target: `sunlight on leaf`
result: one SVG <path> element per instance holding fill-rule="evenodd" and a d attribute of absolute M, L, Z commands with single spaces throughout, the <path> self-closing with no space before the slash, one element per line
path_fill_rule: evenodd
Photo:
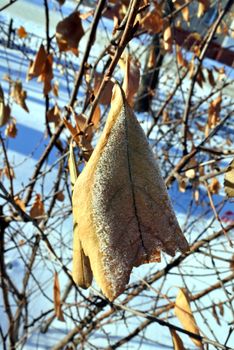
<path fill-rule="evenodd" d="M 186 251 L 188 247 L 187 243 L 181 232 L 175 216 L 158 166 L 143 131 L 126 100 L 124 93 L 120 86 L 116 83 L 111 103 L 111 109 L 104 130 L 96 147 L 84 169 L 76 181 L 72 198 L 74 222 L 77 223 L 74 233 L 73 268 L 73 278 L 79 284 L 80 279 L 77 272 L 80 268 L 78 264 L 81 248 L 89 259 L 92 271 L 97 282 L 106 296 L 112 300 L 122 293 L 128 281 L 132 268 L 144 263 L 160 261 L 160 251 L 163 250 L 173 256 L 176 250 Z"/>
<path fill-rule="evenodd" d="M 65 322 L 63 314 L 61 307 L 60 287 L 58 275 L 58 274 L 55 270 L 54 279 L 54 306 L 55 312 L 57 319 L 63 322 Z"/>
<path fill-rule="evenodd" d="M 195 334 L 200 335 L 200 332 L 195 319 L 193 315 L 191 310 L 189 297 L 187 291 L 184 289 L 179 289 L 179 290 L 178 294 L 176 298 L 174 310 L 175 314 L 181 323 L 185 330 L 186 330 Z M 203 349 L 203 345 L 202 345 L 201 341 L 198 340 L 191 337 L 191 339 L 196 346 L 200 348 L 198 349 Z"/>

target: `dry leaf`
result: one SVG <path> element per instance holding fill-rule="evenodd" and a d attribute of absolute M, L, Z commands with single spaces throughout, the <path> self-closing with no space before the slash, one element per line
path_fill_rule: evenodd
<path fill-rule="evenodd" d="M 177 60 L 179 65 L 183 67 L 187 67 L 188 65 L 188 63 L 184 58 L 182 54 L 181 49 L 177 44 L 176 46 L 176 54 Z"/>
<path fill-rule="evenodd" d="M 96 147 L 84 169 L 76 181 L 72 199 L 74 221 L 76 224 L 74 232 L 73 269 L 73 277 L 77 284 L 81 279 L 78 272 L 81 268 L 78 264 L 81 249 L 90 262 L 91 269 L 98 284 L 106 296 L 111 301 L 123 292 L 128 281 L 132 268 L 144 263 L 160 261 L 160 251 L 162 250 L 173 256 L 178 249 L 184 252 L 189 248 L 187 242 L 182 234 L 175 216 L 159 169 L 144 133 L 126 100 L 124 93 L 120 86 L 116 84 L 111 103 L 111 107 L 104 130 Z"/>
<path fill-rule="evenodd" d="M 99 103 L 105 105 L 109 105 L 111 100 L 113 85 L 115 84 L 110 80 L 108 80 L 105 86 L 100 99 L 99 98 Z M 103 79 L 103 77 L 100 73 L 96 72 L 95 71 L 94 80 L 94 95 L 96 95 L 98 91 L 100 86 Z"/>
<path fill-rule="evenodd" d="M 55 196 L 56 200 L 57 200 L 61 202 L 63 202 L 65 197 L 63 191 L 58 191 L 60 192 L 57 192 Z"/>
<path fill-rule="evenodd" d="M 11 96 L 15 102 L 21 106 L 26 112 L 29 112 L 28 108 L 25 101 L 27 97 L 27 94 L 25 90 L 23 90 L 23 87 L 21 81 L 17 80 L 18 81 L 13 82 L 13 84 L 11 92 Z"/>
<path fill-rule="evenodd" d="M 76 123 L 76 128 L 74 128 L 70 122 L 69 122 L 64 118 L 63 120 L 65 125 L 68 129 L 77 145 L 81 148 L 83 152 L 83 156 L 85 160 L 88 160 L 93 150 L 91 143 L 93 133 L 92 132 L 92 127 L 88 127 L 87 133 L 84 129 L 84 128 L 86 124 L 86 118 L 81 115 L 77 116 L 78 115 L 75 115 Z"/>
<path fill-rule="evenodd" d="M 196 177 L 196 173 L 195 169 L 189 169 L 185 171 L 185 176 L 189 179 L 194 179 Z"/>
<path fill-rule="evenodd" d="M 40 194 L 36 194 L 36 196 L 33 204 L 30 211 L 30 216 L 33 218 L 38 219 L 38 221 L 41 221 L 43 219 L 40 217 L 44 216 L 45 213 L 43 201 L 42 203 Z"/>
<path fill-rule="evenodd" d="M 134 101 L 134 97 L 138 90 L 140 81 L 140 73 L 139 64 L 137 64 L 137 61 L 133 60 L 130 55 L 127 55 L 120 65 L 124 70 L 124 78 L 123 82 L 122 87 L 125 93 L 125 95 L 130 106 L 133 107 Z"/>
<path fill-rule="evenodd" d="M 44 87 L 43 90 L 44 96 L 48 95 L 52 88 L 51 80 L 53 79 L 53 67 L 52 69 L 53 63 L 53 56 L 52 54 L 48 54 L 46 59 L 45 64 L 44 64 L 42 73 L 39 75 L 38 80 L 39 82 L 43 82 L 44 83 Z"/>
<path fill-rule="evenodd" d="M 166 52 L 171 52 L 172 50 L 172 42 L 173 44 L 172 36 L 172 32 L 171 27 L 169 21 L 165 21 L 165 24 L 163 34 L 163 38 L 164 48 Z"/>
<path fill-rule="evenodd" d="M 154 11 L 148 12 L 147 12 L 145 16 L 140 20 L 140 25 L 144 31 L 145 30 L 149 32 L 149 33 L 156 34 L 162 31 L 163 27 L 163 23 L 162 14 L 156 9 L 152 10 Z"/>
<path fill-rule="evenodd" d="M 172 329 L 170 330 L 173 342 L 173 344 L 174 350 L 185 350 L 183 343 L 181 339 L 175 330 Z"/>
<path fill-rule="evenodd" d="M 19 196 L 15 196 L 14 199 L 15 203 L 21 208 L 21 210 L 25 212 L 26 210 L 25 204 L 23 200 L 21 200 Z"/>
<path fill-rule="evenodd" d="M 7 166 L 5 166 L 2 171 L 2 174 L 6 176 L 9 180 L 15 178 L 15 174 L 13 169 L 10 165 L 9 169 Z"/>
<path fill-rule="evenodd" d="M 212 314 L 216 321 L 218 325 L 221 325 L 218 314 L 217 313 L 215 304 L 213 304 L 212 307 Z"/>
<path fill-rule="evenodd" d="M 213 74 L 212 70 L 208 69 L 207 68 L 208 76 L 208 80 L 211 86 L 214 87 L 216 84 Z"/>
<path fill-rule="evenodd" d="M 59 49 L 60 52 L 67 51 L 71 51 L 76 55 L 78 55 L 78 47 L 77 49 L 80 39 L 84 36 L 84 32 L 80 16 L 80 12 L 76 11 L 58 23 L 56 27 L 56 38 Z"/>
<path fill-rule="evenodd" d="M 224 179 L 224 188 L 226 193 L 229 198 L 234 197 L 234 158 L 230 163 L 228 167 L 227 168 Z"/>
<path fill-rule="evenodd" d="M 0 84 L 0 127 L 4 126 L 9 120 L 10 118 L 11 109 L 10 109 L 9 105 L 5 105 L 4 98 L 4 93 L 2 88 Z"/>
<path fill-rule="evenodd" d="M 181 13 L 183 18 L 185 22 L 189 25 L 189 5 L 181 9 Z M 186 0 L 176 0 L 175 2 L 174 0 L 175 8 L 178 10 L 179 9 L 187 3 L 189 2 Z"/>
<path fill-rule="evenodd" d="M 61 111 L 56 103 L 47 113 L 47 119 L 49 123 L 54 123 L 56 127 L 60 122 L 61 120 Z"/>
<path fill-rule="evenodd" d="M 175 314 L 181 323 L 185 330 L 186 330 L 195 334 L 200 335 L 200 333 L 199 329 L 197 325 L 190 306 L 190 301 L 187 292 L 183 289 L 179 289 L 178 295 L 177 295 L 175 303 L 175 306 L 174 310 Z M 203 345 L 202 345 L 201 341 L 198 340 L 191 337 L 191 339 L 195 345 L 201 349 L 203 349 Z"/>
<path fill-rule="evenodd" d="M 210 102 L 209 108 L 208 111 L 208 122 L 209 128 L 215 127 L 219 121 L 220 113 L 221 109 L 222 97 L 220 94 L 217 98 Z"/>
<path fill-rule="evenodd" d="M 221 187 L 219 181 L 215 178 L 214 177 L 211 181 L 211 182 L 208 187 L 211 194 L 218 194 Z"/>
<path fill-rule="evenodd" d="M 43 45 L 41 45 L 38 52 L 37 53 L 33 62 L 30 62 L 30 63 L 27 75 L 27 80 L 29 80 L 33 78 L 33 77 L 37 77 L 42 74 L 45 68 L 46 58 L 47 60 L 47 55 L 45 49 Z"/>
<path fill-rule="evenodd" d="M 210 5 L 210 1 L 208 0 L 198 0 L 198 8 L 197 17 L 199 18 L 203 16 L 205 12 L 209 9 Z"/>
<path fill-rule="evenodd" d="M 56 81 L 53 85 L 53 86 L 52 90 L 55 96 L 55 97 L 59 97 L 58 93 L 59 91 L 59 83 L 57 82 Z"/>
<path fill-rule="evenodd" d="M 92 123 L 94 127 L 94 129 L 97 129 L 99 126 L 101 115 L 101 110 L 99 105 L 98 104 L 94 111 L 92 118 Z"/>
<path fill-rule="evenodd" d="M 15 121 L 11 122 L 13 123 L 8 124 L 5 130 L 5 135 L 8 137 L 15 138 L 17 134 L 17 131 L 19 130 L 17 130 Z"/>
<path fill-rule="evenodd" d="M 74 246 L 76 251 L 76 255 L 73 256 L 73 275 L 77 276 L 76 282 L 79 286 L 85 289 L 86 289 L 91 285 L 93 276 L 90 266 L 89 258 L 85 255 L 83 250 L 81 246 L 80 240 L 76 240 L 78 241 L 74 242 Z M 69 149 L 70 151 L 68 162 L 71 182 L 72 192 L 73 193 L 74 186 L 76 181 L 78 177 L 78 170 L 76 164 L 73 146 L 73 142 L 71 140 Z M 77 235 L 77 229 L 78 229 L 76 220 L 73 218 L 74 223 L 73 224 L 73 231 L 74 235 Z"/>
<path fill-rule="evenodd" d="M 149 70 L 154 68 L 156 64 L 156 58 L 155 49 L 152 45 L 150 49 L 149 56 L 147 66 L 147 67 Z"/>
<path fill-rule="evenodd" d="M 63 314 L 61 307 L 60 289 L 58 274 L 55 270 L 54 279 L 54 286 L 53 291 L 54 289 L 54 304 L 55 314 L 58 320 L 65 322 Z"/>
<path fill-rule="evenodd" d="M 24 27 L 22 26 L 20 26 L 17 31 L 18 36 L 21 38 L 26 38 L 28 35 Z"/>

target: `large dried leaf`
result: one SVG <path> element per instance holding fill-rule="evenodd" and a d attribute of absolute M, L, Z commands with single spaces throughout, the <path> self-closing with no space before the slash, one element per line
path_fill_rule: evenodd
<path fill-rule="evenodd" d="M 203 16 L 205 12 L 209 9 L 210 5 L 210 1 L 208 0 L 198 0 L 198 6 L 197 17 L 199 18 Z"/>
<path fill-rule="evenodd" d="M 71 51 L 76 55 L 78 55 L 78 49 L 77 49 L 80 39 L 84 36 L 84 32 L 80 16 L 80 12 L 76 11 L 58 23 L 56 27 L 56 37 L 58 45 L 60 52 L 67 51 Z"/>
<path fill-rule="evenodd" d="M 185 330 L 186 330 L 195 334 L 200 335 L 200 332 L 195 319 L 192 313 L 192 311 L 190 305 L 190 301 L 187 292 L 183 289 L 179 289 L 178 295 L 177 295 L 175 303 L 175 307 L 174 310 L 175 314 L 183 326 Z M 191 337 L 191 339 L 194 343 L 195 345 L 201 349 L 203 349 L 203 347 L 201 341 Z"/>
<path fill-rule="evenodd" d="M 112 98 L 111 107 L 105 127 L 99 141 L 86 166 L 76 181 L 72 199 L 74 220 L 77 224 L 74 234 L 73 269 L 73 278 L 79 284 L 79 279 L 76 272 L 78 268 L 76 264 L 79 260 L 80 244 L 85 254 L 89 259 L 92 271 L 97 282 L 106 296 L 112 300 L 124 291 L 133 267 L 146 263 L 160 261 L 160 251 L 162 250 L 173 256 L 178 249 L 184 252 L 188 249 L 188 245 L 181 231 L 175 216 L 158 166 L 151 151 L 144 133 L 126 100 L 124 93 L 120 86 L 116 85 Z"/>
<path fill-rule="evenodd" d="M 234 158 L 229 165 L 225 174 L 224 181 L 224 188 L 226 193 L 228 197 L 234 197 Z"/>
<path fill-rule="evenodd" d="M 58 320 L 65 322 L 64 318 L 63 313 L 61 307 L 60 287 L 59 282 L 58 274 L 55 270 L 54 279 L 54 304 L 55 314 Z"/>
<path fill-rule="evenodd" d="M 28 108 L 26 104 L 27 93 L 26 92 L 23 88 L 21 81 L 17 80 L 18 81 L 13 82 L 13 84 L 11 92 L 11 96 L 15 102 L 21 106 L 26 112 L 29 112 Z"/>
<path fill-rule="evenodd" d="M 171 27 L 169 21 L 165 21 L 164 25 L 163 38 L 163 42 L 165 51 L 170 52 L 172 51 L 172 42 L 173 44 L 172 36 L 172 32 Z"/>

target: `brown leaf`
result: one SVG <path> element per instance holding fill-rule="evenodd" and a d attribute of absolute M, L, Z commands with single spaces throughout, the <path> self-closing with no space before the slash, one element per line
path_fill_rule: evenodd
<path fill-rule="evenodd" d="M 61 120 L 61 111 L 56 103 L 47 113 L 47 119 L 49 123 L 54 123 L 56 127 L 60 122 Z"/>
<path fill-rule="evenodd" d="M 84 116 L 80 115 L 79 116 L 75 115 L 76 124 L 76 128 L 73 127 L 72 124 L 65 119 L 63 119 L 65 125 L 68 129 L 77 145 L 82 149 L 85 160 L 88 160 L 93 150 L 91 143 L 93 133 L 92 132 L 92 127 L 89 127 L 87 131 L 83 130 L 86 124 L 86 119 Z"/>
<path fill-rule="evenodd" d="M 211 181 L 211 182 L 208 187 L 211 194 L 218 194 L 221 187 L 219 181 L 215 178 L 214 177 Z"/>
<path fill-rule="evenodd" d="M 213 304 L 212 307 L 212 314 L 216 321 L 218 325 L 221 325 L 218 314 L 217 313 L 215 304 Z"/>
<path fill-rule="evenodd" d="M 174 310 L 175 314 L 181 323 L 185 330 L 186 330 L 195 334 L 200 335 L 200 332 L 193 315 L 191 310 L 189 297 L 186 290 L 180 288 L 178 294 L 176 298 Z M 203 345 L 202 345 L 201 341 L 198 340 L 191 337 L 191 339 L 195 345 L 201 349 L 203 349 Z"/>
<path fill-rule="evenodd" d="M 19 130 L 17 130 L 15 121 L 11 122 L 13 123 L 8 124 L 5 130 L 5 135 L 8 137 L 15 138 L 17 134 L 17 131 Z"/>
<path fill-rule="evenodd" d="M 219 121 L 220 113 L 221 109 L 222 97 L 220 94 L 217 98 L 210 102 L 209 108 L 208 111 L 208 122 L 209 128 L 215 127 Z"/>
<path fill-rule="evenodd" d="M 55 270 L 54 279 L 54 289 L 53 287 L 54 293 L 54 304 L 55 314 L 58 320 L 65 322 L 61 306 L 60 289 L 58 274 Z"/>
<path fill-rule="evenodd" d="M 22 26 L 20 26 L 17 31 L 18 36 L 21 38 L 26 38 L 28 35 L 24 27 Z"/>
<path fill-rule="evenodd" d="M 187 67 L 188 65 L 188 63 L 184 58 L 182 54 L 181 49 L 178 45 L 176 45 L 177 51 L 176 49 L 176 54 L 177 60 L 179 65 L 183 67 Z"/>
<path fill-rule="evenodd" d="M 207 68 L 208 76 L 208 80 L 211 86 L 214 87 L 216 84 L 213 74 L 212 70 L 208 69 Z"/>
<path fill-rule="evenodd" d="M 42 220 L 42 218 L 41 217 L 45 215 L 44 205 L 42 201 L 41 200 L 41 195 L 37 193 L 33 204 L 30 210 L 30 216 L 33 218 L 38 219 L 38 222 Z"/>
<path fill-rule="evenodd" d="M 205 12 L 209 9 L 210 5 L 210 1 L 208 0 L 198 0 L 198 8 L 197 17 L 199 18 L 203 16 Z"/>
<path fill-rule="evenodd" d="M 147 12 L 145 16 L 140 20 L 140 25 L 142 29 L 148 31 L 148 32 L 153 34 L 157 34 L 162 31 L 163 27 L 163 22 L 162 15 L 159 10 L 155 8 L 153 11 L 149 12 Z"/>
<path fill-rule="evenodd" d="M 173 344 L 174 350 L 185 350 L 183 343 L 181 339 L 175 330 L 172 329 L 170 330 L 173 342 Z"/>
<path fill-rule="evenodd" d="M 76 181 L 72 197 L 74 221 L 77 225 L 74 232 L 73 269 L 73 277 L 77 284 L 80 279 L 77 270 L 81 269 L 78 264 L 81 249 L 90 262 L 91 269 L 98 284 L 108 299 L 112 300 L 123 292 L 128 281 L 132 268 L 148 262 L 158 262 L 160 258 L 160 253 L 162 249 L 170 255 L 174 255 L 176 250 L 187 251 L 188 245 L 182 234 L 170 203 L 164 182 L 154 156 L 148 144 L 146 136 L 127 102 L 122 88 L 116 84 L 111 103 L 111 107 L 104 130 L 96 147 L 84 169 Z M 161 227 L 165 228 L 162 234 Z"/>
<path fill-rule="evenodd" d="M 0 84 L 0 127 L 4 126 L 9 120 L 10 118 L 11 109 L 10 109 L 9 105 L 5 105 L 4 98 L 4 93 L 2 88 Z"/>
<path fill-rule="evenodd" d="M 27 75 L 27 80 L 31 80 L 33 77 L 37 77 L 42 74 L 45 68 L 46 58 L 47 60 L 47 55 L 45 49 L 43 45 L 41 45 L 38 52 L 37 53 L 33 62 L 31 60 L 29 67 Z"/>
<path fill-rule="evenodd" d="M 148 60 L 147 67 L 149 70 L 154 68 L 155 67 L 156 61 L 155 48 L 152 46 L 151 46 L 149 54 L 149 58 Z"/>
<path fill-rule="evenodd" d="M 163 38 L 164 48 L 166 52 L 171 52 L 172 50 L 172 42 L 173 44 L 172 36 L 172 32 L 171 27 L 169 21 L 165 21 L 163 34 Z"/>
<path fill-rule="evenodd" d="M 56 200 L 57 200 L 61 202 L 63 202 L 65 197 L 63 191 L 58 191 L 60 192 L 57 192 L 55 196 Z"/>
<path fill-rule="evenodd" d="M 2 171 L 2 174 L 6 176 L 9 180 L 15 178 L 15 174 L 13 169 L 10 165 L 9 169 L 7 166 L 5 166 Z"/>
<path fill-rule="evenodd" d="M 101 110 L 99 105 L 98 104 L 94 111 L 92 118 L 92 122 L 95 130 L 96 129 L 97 129 L 99 125 L 101 116 Z"/>
<path fill-rule="evenodd" d="M 189 6 L 190 5 L 186 6 L 181 9 L 181 13 L 183 18 L 185 22 L 189 25 Z M 175 0 L 174 3 L 175 7 L 177 10 L 181 8 L 181 7 L 187 3 L 188 3 L 188 0 Z"/>
<path fill-rule="evenodd" d="M 114 84 L 111 80 L 108 80 L 103 91 L 100 100 L 99 98 L 99 103 L 105 105 L 109 105 L 111 100 L 112 92 L 112 91 Z M 94 95 L 96 95 L 98 91 L 100 86 L 103 79 L 103 77 L 100 73 L 96 72 L 95 71 L 94 80 Z"/>
<path fill-rule="evenodd" d="M 139 64 L 137 64 L 137 61 L 133 60 L 130 55 L 127 55 L 123 61 L 122 68 L 124 65 L 124 78 L 122 87 L 125 93 L 125 95 L 130 106 L 133 107 L 134 101 L 134 97 L 138 90 L 140 81 L 140 73 Z"/>
<path fill-rule="evenodd" d="M 227 168 L 224 179 L 224 188 L 226 193 L 229 198 L 233 198 L 234 196 L 234 158 L 230 163 L 228 167 Z"/>
<path fill-rule="evenodd" d="M 60 53 L 61 52 L 67 51 L 71 51 L 76 55 L 78 55 L 78 48 L 77 48 L 81 38 L 83 37 L 84 33 L 84 32 L 80 16 L 80 12 L 76 11 L 58 23 L 56 27 L 56 38 Z"/>
<path fill-rule="evenodd" d="M 26 209 L 25 204 L 23 200 L 22 199 L 21 200 L 19 196 L 15 196 L 14 199 L 15 202 L 25 213 Z"/>
<path fill-rule="evenodd" d="M 55 97 L 59 97 L 58 93 L 59 89 L 59 85 L 58 82 L 55 82 L 53 85 L 52 90 L 55 96 Z"/>
<path fill-rule="evenodd" d="M 18 81 L 13 82 L 13 84 L 11 92 L 11 96 L 14 101 L 22 107 L 25 111 L 29 113 L 28 106 L 27 108 L 26 102 L 27 94 L 25 90 L 23 90 L 23 87 L 21 81 L 17 80 Z"/>
<path fill-rule="evenodd" d="M 52 86 L 51 82 L 53 78 L 53 67 L 52 69 L 53 63 L 53 56 L 52 54 L 48 54 L 43 69 L 42 73 L 39 75 L 38 80 L 39 82 L 43 82 L 44 83 L 44 87 L 43 90 L 44 96 L 48 95 L 52 88 Z"/>

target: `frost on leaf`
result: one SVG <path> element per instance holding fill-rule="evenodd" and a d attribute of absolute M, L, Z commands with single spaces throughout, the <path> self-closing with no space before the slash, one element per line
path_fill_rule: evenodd
<path fill-rule="evenodd" d="M 105 127 L 99 141 L 86 166 L 75 182 L 72 201 L 74 221 L 76 225 L 74 231 L 73 270 L 73 279 L 80 285 L 81 251 L 87 257 L 94 277 L 104 293 L 111 301 L 123 292 L 128 281 L 133 267 L 146 263 L 160 261 L 160 254 L 161 250 L 173 256 L 178 249 L 184 252 L 188 249 L 188 245 L 181 231 L 175 216 L 158 166 L 155 160 L 144 133 L 130 107 L 120 86 L 116 84 L 111 103 L 111 107 Z"/>

